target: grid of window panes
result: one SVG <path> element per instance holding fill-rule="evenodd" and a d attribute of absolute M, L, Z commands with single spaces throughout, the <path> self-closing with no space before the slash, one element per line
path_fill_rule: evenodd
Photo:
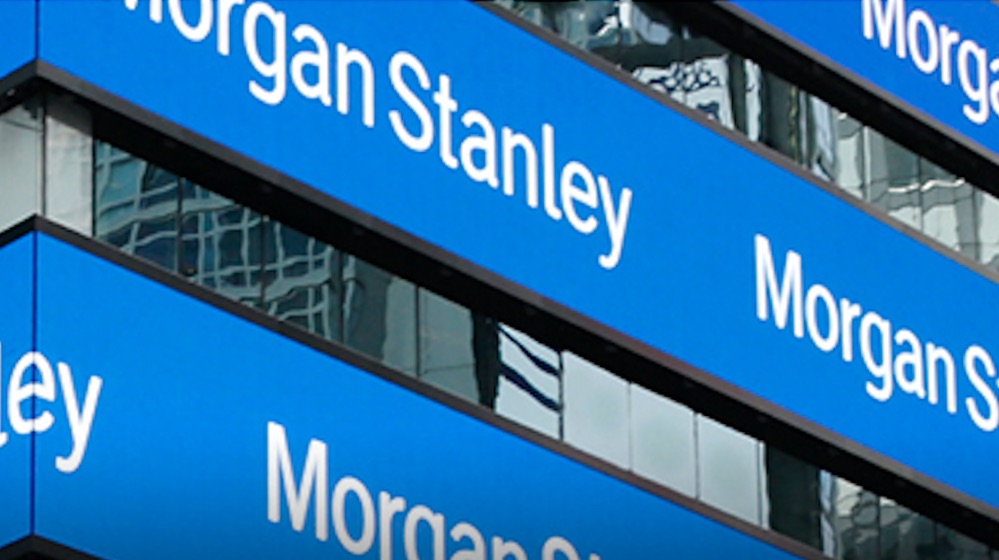
<path fill-rule="evenodd" d="M 94 142 L 93 227 L 94 237 L 335 343 L 340 343 L 400 371 L 490 409 L 503 416 L 746 521 L 796 539 L 836 559 L 990 559 L 990 549 L 926 517 L 717 422 L 681 404 L 629 382 L 563 348 L 553 348 L 510 326 L 484 316 L 246 207 L 103 142 Z"/>
<path fill-rule="evenodd" d="M 516 0 L 492 0 L 529 21 L 553 31 L 574 46 L 595 53 L 631 74 L 639 82 L 707 115 L 715 121 L 781 153 L 815 174 L 955 251 L 999 270 L 999 199 L 902 146 L 808 92 L 787 81 L 752 60 L 730 50 L 652 3 L 623 0 L 544 2 Z"/>

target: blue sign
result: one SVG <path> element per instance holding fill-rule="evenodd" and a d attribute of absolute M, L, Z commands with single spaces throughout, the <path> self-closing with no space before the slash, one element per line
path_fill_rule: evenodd
<path fill-rule="evenodd" d="M 32 348 L 34 287 L 32 274 L 34 258 L 33 238 L 27 236 L 0 248 L 0 293 L 4 294 L 0 307 L 0 390 L 0 476 L 2 487 L 3 507 L 0 507 L 0 547 L 29 535 L 31 529 L 30 500 L 32 431 L 26 427 L 22 419 L 31 418 L 31 399 L 16 398 L 33 380 L 25 374 L 23 355 L 31 353 Z"/>
<path fill-rule="evenodd" d="M 98 556 L 123 559 L 226 558 L 460 558 L 598 560 L 642 558 L 662 549 L 683 558 L 792 558 L 787 553 L 604 474 L 49 237 L 38 234 L 38 269 L 37 394 L 52 386 L 52 399 L 36 398 L 35 418 L 51 418 L 36 439 L 35 529 L 39 535 Z M 3 338 L 5 355 L 31 351 L 24 340 Z"/>
<path fill-rule="evenodd" d="M 991 482 L 999 413 L 994 357 L 999 355 L 999 338 L 990 310 L 999 308 L 999 286 L 800 178 L 468 2 L 367 4 L 362 2 L 262 1 L 216 13 L 211 2 L 170 3 L 142 0 L 118 2 L 43 2 L 42 56 L 49 62 L 548 297 L 995 506 L 999 506 L 999 486 Z"/>
<path fill-rule="evenodd" d="M 5 0 L 0 3 L 0 36 L 4 40 L 0 49 L 0 79 L 35 58 L 36 18 L 36 0 Z"/>
<path fill-rule="evenodd" d="M 732 0 L 735 4 L 786 34 L 951 129 L 992 151 L 999 153 L 999 68 L 996 38 L 999 27 L 999 6 L 989 0 L 835 0 L 790 2 L 781 0 Z"/>

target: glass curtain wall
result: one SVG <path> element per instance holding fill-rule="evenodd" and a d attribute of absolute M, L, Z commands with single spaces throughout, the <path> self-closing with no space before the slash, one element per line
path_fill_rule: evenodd
<path fill-rule="evenodd" d="M 142 159 L 121 148 L 92 138 L 88 113 L 56 95 L 44 102 L 33 100 L 0 115 L 0 161 L 6 168 L 0 180 L 3 228 L 37 213 L 240 303 L 277 318 L 316 337 L 337 343 L 539 432 L 748 523 L 792 537 L 834 558 L 903 558 L 917 550 L 927 558 L 989 558 L 988 548 L 945 526 L 727 426 L 581 358 L 570 348 L 554 347 L 520 329 L 467 308 L 321 240 Z"/>
<path fill-rule="evenodd" d="M 531 23 L 548 29 L 576 47 L 593 52 L 627 72 L 638 81 L 707 116 L 718 123 L 772 149 L 826 181 L 859 198 L 886 215 L 929 236 L 954 251 L 999 271 L 999 200 L 936 163 L 913 152 L 750 59 L 727 48 L 654 3 L 625 0 L 593 2 L 578 0 L 551 3 L 517 0 L 493 0 Z"/>

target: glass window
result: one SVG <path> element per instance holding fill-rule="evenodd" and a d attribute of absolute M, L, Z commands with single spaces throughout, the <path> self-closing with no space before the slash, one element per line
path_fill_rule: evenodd
<path fill-rule="evenodd" d="M 630 415 L 631 467 L 634 472 L 690 496 L 694 496 L 696 492 L 696 474 L 694 424 L 694 412 L 685 406 L 665 398 L 638 385 L 630 384 Z"/>
<path fill-rule="evenodd" d="M 418 318 L 417 289 L 415 285 L 352 255 L 344 254 L 342 258 L 341 279 L 343 294 L 343 315 L 342 320 L 343 342 L 348 346 L 405 373 L 417 374 L 417 322 Z"/>
<path fill-rule="evenodd" d="M 844 479 L 836 477 L 833 484 L 834 525 L 837 543 L 835 558 L 845 560 L 877 560 L 879 556 L 879 498 L 874 494 Z"/>
<path fill-rule="evenodd" d="M 698 413 L 696 420 L 698 451 L 698 496 L 706 503 L 755 524 L 761 525 L 759 455 L 760 444 L 752 438 Z"/>
<path fill-rule="evenodd" d="M 616 44 L 617 40 L 617 23 L 615 13 L 615 2 L 610 0 L 573 1 L 563 2 L 545 2 L 514 0 L 501 0 L 501 4 L 536 25 L 551 30 L 573 45 L 586 50 L 592 50 Z"/>
<path fill-rule="evenodd" d="M 761 126 L 760 141 L 770 147 L 797 162 L 801 162 L 804 151 L 804 143 L 801 133 L 800 123 L 802 108 L 798 93 L 799 89 L 770 71 L 763 71 L 762 76 L 762 85 L 760 92 L 763 100 L 761 104 Z"/>
<path fill-rule="evenodd" d="M 822 472 L 819 468 L 773 447 L 764 445 L 763 450 L 764 499 L 766 515 L 763 520 L 764 526 L 821 550 L 825 549 L 826 529 L 830 516 L 827 484 L 823 484 Z"/>
<path fill-rule="evenodd" d="M 950 560 L 990 560 L 990 551 L 987 546 L 956 531 L 938 524 L 936 528 L 936 537 L 935 558 Z"/>
<path fill-rule="evenodd" d="M 94 236 L 126 252 L 173 271 L 177 270 L 179 180 L 177 176 L 106 143 L 98 143 L 95 147 L 94 176 Z"/>
<path fill-rule="evenodd" d="M 914 153 L 874 130 L 867 128 L 867 173 L 868 201 L 892 217 L 917 229 L 921 229 L 921 203 L 919 159 Z"/>
<path fill-rule="evenodd" d="M 942 243 L 946 246 L 971 258 L 976 258 L 976 231 L 973 187 L 963 179 L 957 177 L 925 159 L 919 158 L 923 232 Z"/>
<path fill-rule="evenodd" d="M 473 314 L 473 345 L 476 364 L 476 376 L 479 386 L 480 403 L 490 406 L 482 397 L 489 394 L 493 385 L 496 392 L 494 409 L 500 414 L 539 431 L 551 437 L 561 439 L 561 417 L 562 371 L 559 352 L 507 325 Z"/>
<path fill-rule="evenodd" d="M 13 108 L 0 115 L 0 168 L 3 172 L 0 176 L 0 191 L 4 192 L 0 207 L 0 227 L 6 228 L 34 214 L 40 213 L 41 208 L 42 136 L 42 118 L 43 108 L 40 100 L 31 100 L 24 104 Z"/>
<path fill-rule="evenodd" d="M 980 190 L 976 192 L 976 207 L 977 241 L 979 245 L 979 252 L 978 257 L 979 261 L 993 269 L 999 270 L 999 199 L 989 193 Z"/>
<path fill-rule="evenodd" d="M 668 16 L 657 9 L 626 2 L 621 4 L 618 14 L 620 39 L 619 46 L 611 51 L 597 51 L 607 55 L 640 82 L 683 103 L 686 99 L 684 79 L 686 71 L 683 55 L 684 29 Z"/>
<path fill-rule="evenodd" d="M 837 112 L 836 117 L 837 124 L 836 165 L 835 182 L 837 186 L 854 196 L 858 198 L 864 199 L 866 190 L 865 141 L 864 127 L 859 121 L 842 112 Z"/>
<path fill-rule="evenodd" d="M 880 559 L 885 560 L 902 560 L 939 558 L 935 545 L 935 529 L 933 521 L 887 498 L 881 498 L 880 505 Z"/>
<path fill-rule="evenodd" d="M 45 144 L 45 213 L 48 218 L 62 225 L 88 236 L 92 235 L 93 219 L 92 210 L 94 154 L 90 113 L 69 100 L 50 95 L 47 105 Z"/>
<path fill-rule="evenodd" d="M 427 382 L 459 395 L 471 401 L 489 405 L 495 402 L 496 383 L 482 379 L 480 394 L 480 380 L 476 378 L 476 365 L 473 353 L 473 314 L 466 308 L 421 288 L 418 292 L 419 302 L 419 338 L 420 350 L 419 377 Z"/>
<path fill-rule="evenodd" d="M 263 217 L 258 213 L 204 188 L 182 179 L 181 195 L 181 239 L 180 270 L 183 275 L 232 299 L 251 305 L 260 306 L 262 295 L 262 275 Z"/>
<path fill-rule="evenodd" d="M 341 286 L 341 253 L 328 244 L 323 243 L 281 223 L 268 219 L 265 229 L 264 240 L 264 308 L 270 314 L 284 321 L 298 325 L 306 330 L 329 340 L 340 341 L 342 337 Z"/>
<path fill-rule="evenodd" d="M 566 442 L 624 468 L 629 467 L 629 423 L 628 384 L 620 378 L 570 352 L 564 352 L 563 356 L 564 378 L 564 438 Z"/>

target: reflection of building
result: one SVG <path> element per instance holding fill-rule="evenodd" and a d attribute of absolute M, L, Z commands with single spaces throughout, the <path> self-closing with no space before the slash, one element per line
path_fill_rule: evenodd
<path fill-rule="evenodd" d="M 396 372 L 422 381 L 422 390 L 439 397 L 438 389 L 464 399 L 488 420 L 745 532 L 806 557 L 847 559 L 998 558 L 999 542 L 987 541 L 990 523 L 964 523 L 965 504 L 949 502 L 949 509 L 935 510 L 930 499 L 915 500 L 890 474 L 862 459 L 839 460 L 839 448 L 816 445 L 791 425 L 767 433 L 765 411 L 712 394 L 690 397 L 685 386 L 648 383 L 672 366 L 632 356 L 592 359 L 593 347 L 614 346 L 606 334 L 536 310 L 512 288 L 507 294 L 434 253 L 383 240 L 377 227 L 301 201 L 271 184 L 257 193 L 255 168 L 235 169 L 195 146 L 164 148 L 166 132 L 122 116 L 120 106 L 64 98 L 65 84 L 47 84 L 11 100 L 0 120 L 0 179 L 5 191 L 0 216 L 5 227 L 36 213 L 275 319 L 294 336 L 321 339 L 376 360 Z M 768 147 L 778 164 L 804 171 L 860 200 L 891 224 L 903 224 L 955 252 L 991 268 L 999 268 L 999 200 L 929 154 L 907 149 L 898 131 L 871 126 L 855 109 L 843 110 L 791 78 L 800 68 L 775 70 L 755 60 L 752 46 L 734 49 L 721 27 L 699 26 L 693 16 L 710 8 L 629 1 L 547 3 L 499 0 L 486 8 L 566 47 L 588 51 L 583 60 L 621 69 L 674 111 L 667 97 L 692 110 L 692 118 L 741 133 L 746 139 Z M 647 142 L 672 131 L 651 131 Z"/>

